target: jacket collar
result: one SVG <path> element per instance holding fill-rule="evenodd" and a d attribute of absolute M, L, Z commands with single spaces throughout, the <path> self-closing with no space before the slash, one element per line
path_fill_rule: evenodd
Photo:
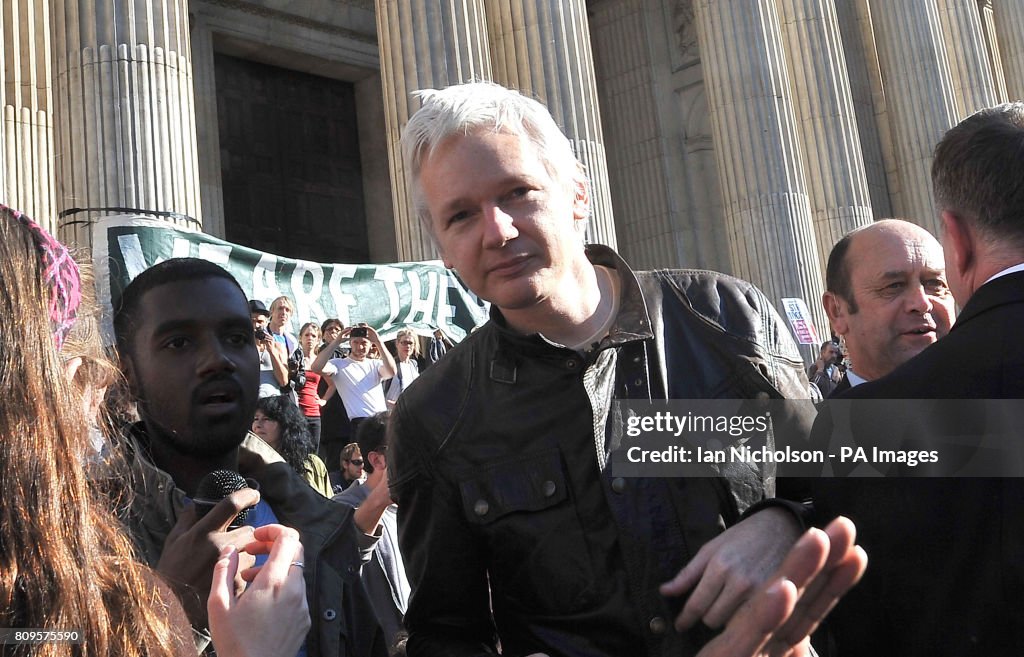
<path fill-rule="evenodd" d="M 614 321 L 608 335 L 603 339 L 598 350 L 621 345 L 628 342 L 647 339 L 653 337 L 650 319 L 643 294 L 635 275 L 626 262 L 611 248 L 598 244 L 587 244 L 586 255 L 592 264 L 606 267 L 616 273 L 619 278 L 621 295 L 618 315 Z M 513 331 L 509 326 L 497 306 L 492 303 L 490 311 L 490 317 L 500 335 L 520 348 L 549 348 L 553 345 L 537 333 L 526 336 Z"/>
<path fill-rule="evenodd" d="M 1018 272 L 1003 276 L 987 282 L 977 289 L 964 306 L 951 330 L 956 330 L 959 326 L 988 311 L 1002 305 L 1024 301 L 1024 272 Z"/>

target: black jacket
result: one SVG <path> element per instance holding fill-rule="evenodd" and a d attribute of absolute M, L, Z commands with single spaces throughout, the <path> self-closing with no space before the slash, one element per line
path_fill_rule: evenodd
<path fill-rule="evenodd" d="M 773 472 L 752 468 L 716 478 L 615 478 L 599 465 L 593 407 L 601 408 L 609 391 L 615 399 L 807 398 L 807 384 L 799 356 L 787 330 L 762 293 L 748 283 L 716 273 L 691 271 L 632 272 L 610 249 L 588 246 L 591 261 L 619 271 L 622 293 L 619 316 L 598 349 L 584 356 L 535 336 L 521 336 L 506 328 L 500 313 L 426 372 L 403 394 L 392 417 L 388 477 L 399 508 L 400 542 L 414 590 L 406 617 L 410 655 L 477 655 L 495 651 L 497 629 L 504 654 L 598 655 L 690 655 L 708 638 L 707 631 L 677 635 L 671 628 L 679 601 L 666 602 L 657 592 L 657 585 L 675 575 L 703 544 L 739 519 L 744 510 L 774 493 Z M 796 418 L 807 430 L 810 417 Z"/>
<path fill-rule="evenodd" d="M 846 514 L 858 525 L 858 542 L 869 552 L 870 564 L 863 581 L 844 598 L 830 618 L 840 655 L 970 656 L 1024 654 L 1024 478 L 1020 478 L 1020 460 L 1005 465 L 1019 476 L 1003 478 L 843 479 L 816 482 L 816 501 L 824 515 Z M 843 395 L 855 417 L 854 436 L 860 443 L 887 437 L 903 440 L 908 436 L 945 448 L 960 442 L 973 431 L 995 432 L 999 424 L 970 410 L 994 406 L 981 400 L 1024 399 L 1024 349 L 1019 334 L 1024 322 L 1024 273 L 1015 273 L 985 284 L 968 300 L 948 335 L 885 377 L 854 387 Z M 1013 442 L 1020 440 L 1021 402 L 1001 403 Z M 879 402 L 858 401 L 888 399 L 892 412 L 881 412 Z M 944 459 L 954 452 L 946 448 L 940 456 Z"/>
<path fill-rule="evenodd" d="M 308 657 L 383 657 L 387 652 L 384 638 L 359 577 L 361 563 L 369 560 L 374 542 L 355 527 L 352 508 L 325 498 L 312 488 L 265 443 L 252 433 L 240 449 L 252 451 L 248 462 L 261 464 L 254 471 L 243 470 L 242 474 L 258 482 L 262 499 L 269 504 L 279 523 L 298 530 L 304 551 L 306 593 L 312 625 L 305 641 Z M 175 486 L 169 474 L 156 467 L 148 458 L 148 437 L 142 422 L 132 426 L 125 441 L 134 486 L 130 509 L 124 509 L 126 525 L 139 550 L 139 557 L 155 568 L 163 552 L 165 542 L 186 504 L 185 492 Z"/>

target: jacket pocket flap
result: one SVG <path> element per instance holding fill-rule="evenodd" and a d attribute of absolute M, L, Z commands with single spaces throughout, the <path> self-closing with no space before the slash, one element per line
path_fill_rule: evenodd
<path fill-rule="evenodd" d="M 477 472 L 475 477 L 464 479 L 460 484 L 464 512 L 468 521 L 474 524 L 487 524 L 511 513 L 520 512 L 534 512 L 554 506 L 568 498 L 568 492 L 559 450 L 551 449 L 543 452 L 527 455 L 512 461 L 503 462 Z"/>

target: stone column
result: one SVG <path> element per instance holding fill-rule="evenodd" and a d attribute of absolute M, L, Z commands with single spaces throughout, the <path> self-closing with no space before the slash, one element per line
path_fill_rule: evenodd
<path fill-rule="evenodd" d="M 989 63 L 996 91 L 997 102 L 1001 103 L 1006 102 L 1008 98 L 1005 78 L 996 27 L 992 0 L 977 0 L 981 19 L 982 29 L 985 39 Z"/>
<path fill-rule="evenodd" d="M 47 2 L 28 0 L 7 0 L 0 9 L 0 151 L 0 200 L 24 212 L 52 232 L 55 228 L 53 173 L 53 134 L 49 6 Z"/>
<path fill-rule="evenodd" d="M 572 144 L 575 154 L 585 166 L 590 182 L 591 216 L 586 240 L 616 247 L 617 242 L 609 190 L 608 176 L 585 0 L 487 0 L 487 15 L 495 80 L 537 98 L 546 105 Z"/>
<path fill-rule="evenodd" d="M 187 0 L 52 0 L 57 140 L 57 205 L 63 237 L 88 245 L 90 222 L 111 214 L 151 215 L 179 224 L 201 227 Z"/>
<path fill-rule="evenodd" d="M 435 258 L 436 252 L 428 233 L 420 223 L 413 208 L 399 142 L 401 130 L 420 104 L 410 93 L 425 88 L 441 88 L 458 83 L 492 78 L 487 41 L 484 0 L 376 0 L 378 33 L 396 232 L 399 259 L 420 260 Z"/>
<path fill-rule="evenodd" d="M 933 149 L 946 131 L 957 123 L 958 114 L 936 0 L 871 0 L 871 13 L 876 30 L 880 64 L 888 92 L 887 100 L 896 152 L 895 171 L 899 182 L 901 203 L 893 209 L 897 215 L 917 223 L 938 235 L 938 223 L 932 197 L 930 171 Z"/>
<path fill-rule="evenodd" d="M 1009 100 L 1014 101 L 1024 100 L 1024 3 L 1017 0 L 1002 0 L 994 4 L 994 13 L 996 32 L 998 36 L 999 48 L 1002 55 L 1002 65 L 1006 80 L 1007 94 Z"/>
<path fill-rule="evenodd" d="M 200 183 L 201 211 L 204 232 L 223 239 L 225 235 L 225 225 L 219 130 L 213 37 L 213 31 L 204 16 L 192 15 L 190 22 L 190 41 L 196 126 L 197 149 L 197 163 Z"/>
<path fill-rule="evenodd" d="M 820 265 L 823 272 L 832 247 L 844 234 L 873 220 L 871 202 L 857 122 L 834 0 L 780 0 L 779 5 L 784 27 L 796 115 L 799 125 Z"/>
<path fill-rule="evenodd" d="M 821 335 L 827 325 L 820 303 L 823 287 L 810 209 L 779 22 L 774 2 L 734 2 L 730 0 L 695 0 L 699 42 L 725 210 L 725 219 L 734 274 L 758 285 L 778 309 L 783 297 L 802 297 L 815 315 L 815 323 Z"/>
<path fill-rule="evenodd" d="M 988 57 L 980 11 L 976 0 L 938 0 L 938 9 L 953 86 L 960 119 L 997 103 L 997 95 Z"/>
<path fill-rule="evenodd" d="M 891 142 L 884 90 L 881 79 L 868 0 L 835 0 L 836 11 L 844 46 L 844 52 L 858 128 L 874 218 L 892 216 L 893 193 L 898 193 L 898 188 L 891 185 L 886 163 L 893 161 Z"/>

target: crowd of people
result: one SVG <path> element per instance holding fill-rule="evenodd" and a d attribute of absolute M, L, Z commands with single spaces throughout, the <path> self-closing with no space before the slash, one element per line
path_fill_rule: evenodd
<path fill-rule="evenodd" d="M 399 329 L 390 348 L 373 329 L 364 323 L 346 328 L 338 318 L 329 318 L 322 323 L 306 322 L 300 326 L 297 338 L 288 331 L 294 313 L 291 299 L 282 295 L 272 302 L 270 309 L 260 300 L 250 299 L 248 303 L 260 359 L 260 405 L 265 421 L 287 425 L 283 450 L 289 463 L 305 463 L 305 475 L 314 487 L 329 497 L 363 477 L 355 438 L 358 425 L 367 418 L 391 408 L 403 390 L 419 377 L 420 371 L 439 359 L 452 343 L 439 328 L 425 340 L 430 359 L 420 356 L 420 336 L 410 328 Z M 295 423 L 291 407 L 296 408 L 305 422 Z M 253 431 L 265 439 L 264 433 L 254 420 Z"/>
<path fill-rule="evenodd" d="M 0 530 L 0 626 L 80 630 L 80 654 L 355 657 L 393 655 L 695 655 L 706 657 L 809 654 L 812 633 L 839 602 L 814 644 L 821 655 L 1010 655 L 1024 649 L 1022 485 L 1018 477 L 778 481 L 770 463 L 720 468 L 707 477 L 621 477 L 613 467 L 621 400 L 722 399 L 795 400 L 771 419 L 774 431 L 828 444 L 840 424 L 865 442 L 889 434 L 919 441 L 961 430 L 912 413 L 898 419 L 842 405 L 843 400 L 1020 398 L 1022 357 L 1014 331 L 1024 305 L 1024 102 L 982 110 L 948 132 L 936 149 L 932 180 L 943 227 L 941 241 L 911 222 L 890 218 L 853 231 L 834 244 L 821 300 L 834 334 L 807 368 L 770 301 L 749 283 L 711 271 L 634 271 L 610 248 L 583 242 L 590 205 L 586 173 L 545 107 L 491 82 L 425 91 L 401 138 L 415 207 L 446 265 L 491 306 L 490 320 L 458 345 L 436 332 L 420 357 L 421 338 L 409 328 L 397 331 L 393 354 L 373 325 L 305 322 L 294 336 L 291 299 L 251 300 L 227 270 L 205 260 L 174 257 L 143 271 L 113 299 L 116 360 L 102 347 L 91 283 L 64 245 L 19 212 L 0 206 L 0 307 L 20 330 L 0 332 L 0 379 L 10 384 L 0 415 L 0 481 L 5 493 Z M 15 654 L 71 654 L 66 644 L 15 647 Z M 231 485 L 211 495 L 227 471 Z"/>

